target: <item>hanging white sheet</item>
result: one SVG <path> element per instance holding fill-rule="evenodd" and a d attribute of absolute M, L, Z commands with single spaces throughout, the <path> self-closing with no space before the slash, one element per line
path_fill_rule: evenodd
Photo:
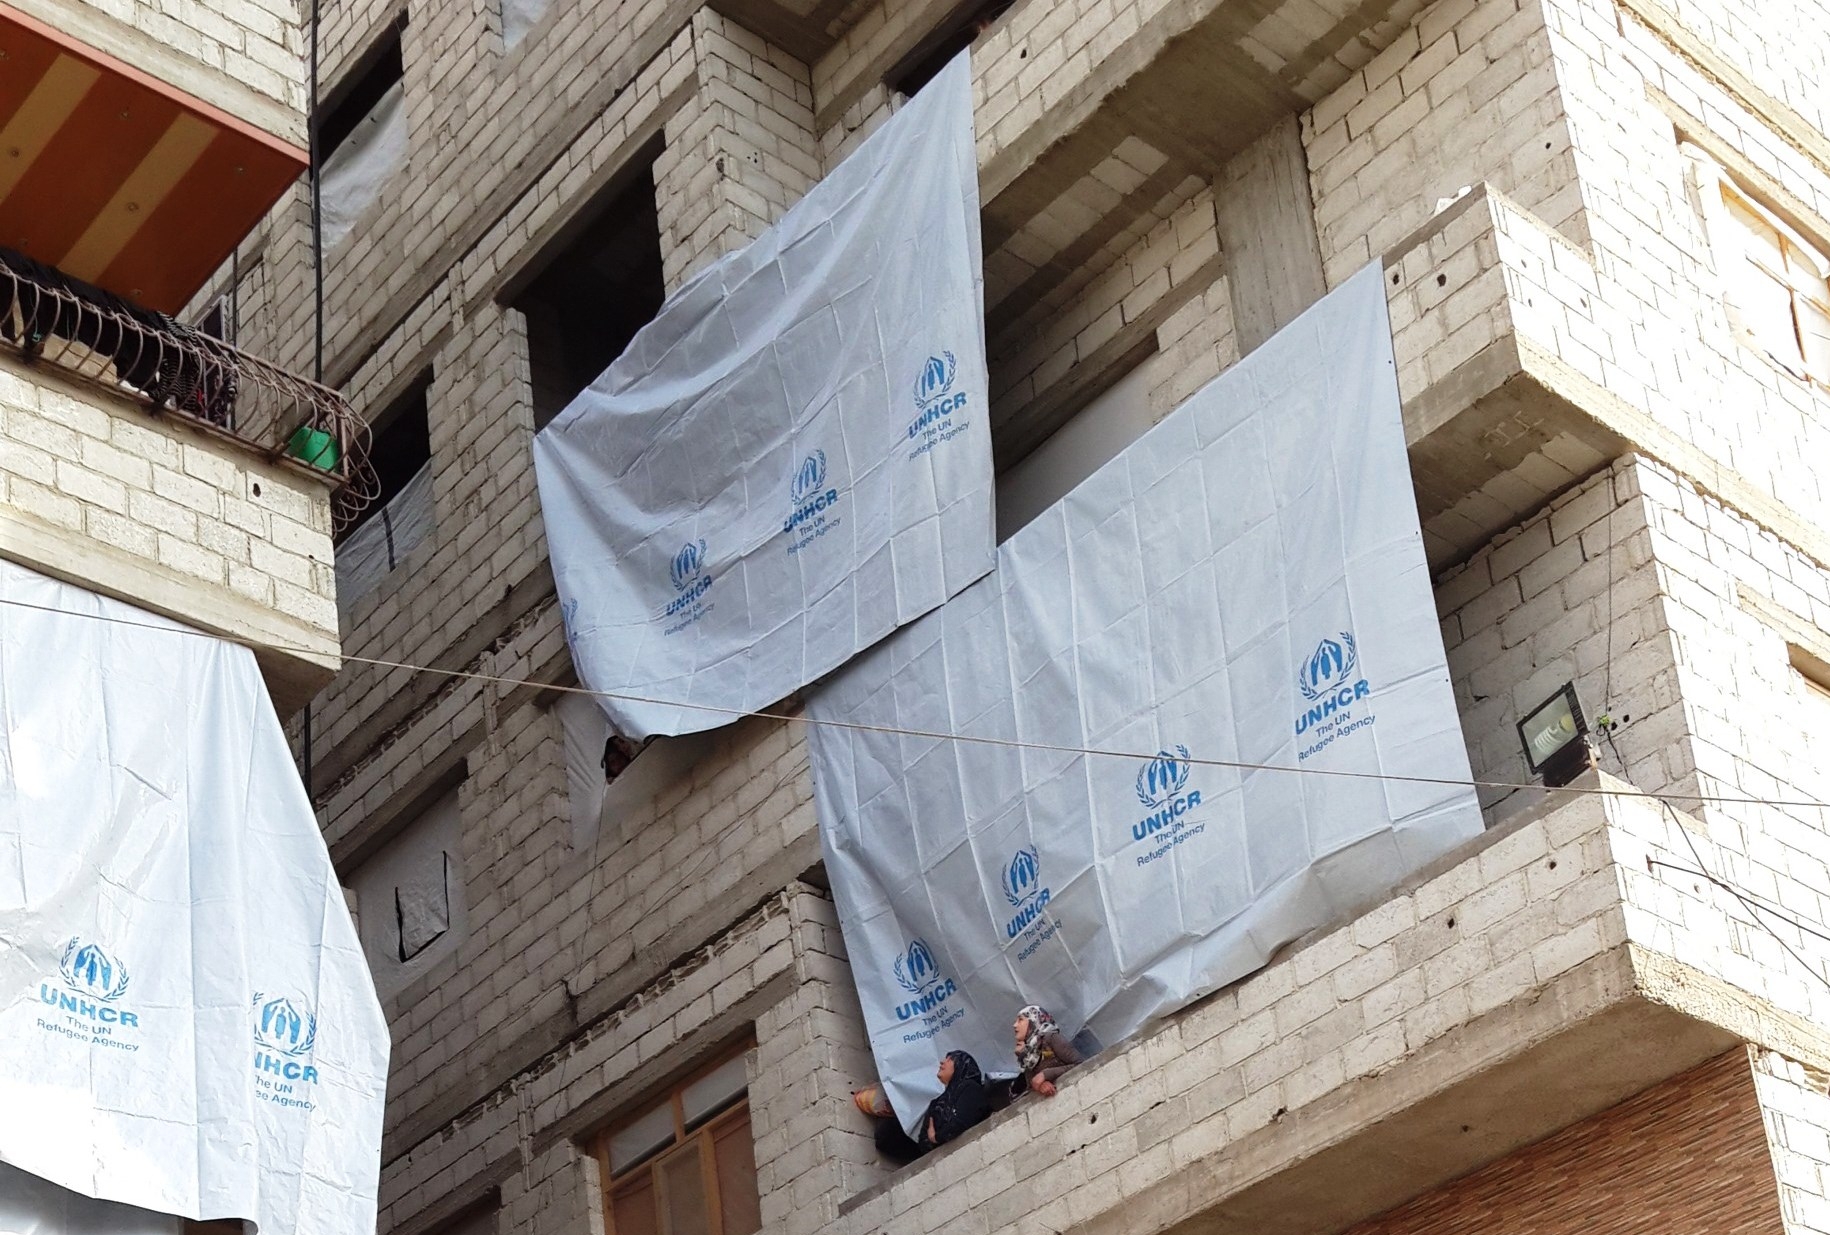
<path fill-rule="evenodd" d="M 934 1063 L 947 1049 L 968 1049 L 990 1070 L 1014 1071 L 1010 1024 L 1022 1004 L 1040 1002 L 1072 1033 L 1086 1027 L 1106 1043 L 1264 965 L 1275 948 L 1367 901 L 1482 828 L 1471 787 L 1377 779 L 1381 775 L 1469 780 L 1469 768 L 1440 639 L 1407 465 L 1381 271 L 1364 269 L 1172 414 L 1000 547 L 996 572 L 822 684 L 808 700 L 812 764 L 827 865 L 879 1070 L 897 1111 L 910 1126 L 937 1089 Z M 1034 744 L 1024 748 L 833 727 L 824 720 Z M 1245 771 L 1200 760 L 1301 769 Z M 1141 757 L 1086 756 L 1083 750 L 1138 752 Z"/>
<path fill-rule="evenodd" d="M 432 531 L 435 517 L 431 465 L 428 461 L 381 509 L 369 511 L 360 525 L 336 547 L 335 560 L 338 608 L 348 630 L 348 620 L 358 603 L 372 592 Z"/>
<path fill-rule="evenodd" d="M 536 437 L 534 453 L 548 541 L 574 664 L 587 687 L 661 702 L 604 701 L 616 728 L 631 738 L 706 730 L 781 700 L 985 574 L 993 564 L 992 478 L 984 358 L 979 211 L 968 63 L 964 53 L 761 237 L 712 265 L 675 294 L 614 364 Z"/>
<path fill-rule="evenodd" d="M 327 253 L 340 245 L 362 215 L 380 196 L 388 180 L 406 164 L 409 150 L 408 115 L 401 81 L 389 87 L 372 109 L 324 162 L 319 179 L 320 217 L 323 247 Z"/>
<path fill-rule="evenodd" d="M 373 1230 L 389 1037 L 335 873 L 251 652 L 139 610 L 0 561 L 0 1044 L 0 1161 L 83 1195 L 183 1217 L 252 1219 L 264 1235 L 360 1235 Z"/>

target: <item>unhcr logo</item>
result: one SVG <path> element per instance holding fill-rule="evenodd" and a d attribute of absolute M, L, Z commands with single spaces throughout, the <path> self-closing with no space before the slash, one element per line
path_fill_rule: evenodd
<path fill-rule="evenodd" d="M 923 449 L 930 448 L 962 426 L 946 423 L 967 404 L 967 393 L 953 391 L 958 365 L 952 352 L 943 351 L 927 358 L 913 384 L 913 392 L 918 414 L 909 424 L 906 431 L 909 440 L 921 442 Z"/>
<path fill-rule="evenodd" d="M 1306 699 L 1317 700 L 1348 680 L 1357 666 L 1357 648 L 1351 632 L 1342 631 L 1338 640 L 1324 638 L 1298 672 L 1299 688 Z"/>
<path fill-rule="evenodd" d="M 823 535 L 827 524 L 826 513 L 839 500 L 836 488 L 827 488 L 827 461 L 823 450 L 816 450 L 804 459 L 791 478 L 790 486 L 791 510 L 783 524 L 783 532 L 796 540 L 788 552 L 793 553 L 817 535 Z"/>
<path fill-rule="evenodd" d="M 54 1009 L 82 1017 L 98 1026 L 138 1026 L 138 1014 L 112 1005 L 129 989 L 130 979 L 127 967 L 120 959 L 97 944 L 73 936 L 67 943 L 59 967 L 65 990 L 54 989 L 49 982 L 40 984 L 40 1002 Z M 110 1030 L 97 1027 L 88 1033 L 107 1034 Z"/>
<path fill-rule="evenodd" d="M 670 577 L 677 590 L 686 591 L 699 577 L 704 567 L 707 550 L 705 540 L 686 543 L 676 554 L 670 565 Z"/>
<path fill-rule="evenodd" d="M 1006 938 L 1015 940 L 1035 923 L 1051 899 L 1051 890 L 1041 885 L 1039 855 L 1033 847 L 1019 848 L 1002 870 L 1001 879 L 1004 895 L 1017 912 L 1006 924 Z"/>
<path fill-rule="evenodd" d="M 269 996 L 257 991 L 253 997 L 253 1037 L 255 1046 L 254 1063 L 257 1072 L 264 1074 L 263 1082 L 269 1077 L 291 1082 L 314 1083 L 319 1079 L 317 1069 L 308 1062 L 315 1045 L 317 1020 L 309 1005 L 303 1001 L 283 996 Z"/>
<path fill-rule="evenodd" d="M 944 351 L 938 356 L 929 356 L 914 384 L 915 401 L 919 408 L 950 392 L 957 372 L 956 359 L 952 353 Z"/>
<path fill-rule="evenodd" d="M 1294 734 L 1311 742 L 1298 752 L 1299 762 L 1322 751 L 1335 740 L 1373 724 L 1372 715 L 1355 715 L 1354 706 L 1370 696 L 1370 683 L 1360 675 L 1356 640 L 1350 631 L 1340 631 L 1337 637 L 1323 637 L 1298 669 L 1296 682 L 1303 697 L 1311 704 L 1295 718 Z"/>
<path fill-rule="evenodd" d="M 1186 747 L 1178 744 L 1171 750 L 1161 750 L 1140 769 L 1135 786 L 1136 795 L 1140 803 L 1152 812 L 1134 824 L 1131 829 L 1134 840 L 1141 841 L 1166 828 L 1179 827 L 1179 822 L 1188 811 L 1200 805 L 1202 796 L 1198 789 L 1185 792 L 1191 771 L 1191 759 Z"/>
<path fill-rule="evenodd" d="M 892 966 L 897 983 L 915 998 L 896 1006 L 895 1014 L 898 1021 L 905 1021 L 934 1012 L 957 990 L 952 980 L 943 978 L 929 946 L 919 938 L 911 941 L 904 952 L 895 959 Z"/>
<path fill-rule="evenodd" d="M 124 994 L 129 984 L 129 975 L 126 966 L 111 956 L 97 945 L 72 938 L 68 943 L 59 969 L 67 985 L 75 990 L 105 1001 L 114 1001 Z"/>
<path fill-rule="evenodd" d="M 1296 719 L 1295 733 L 1299 736 L 1337 717 L 1371 692 L 1368 681 L 1355 677 L 1358 669 L 1357 648 L 1352 632 L 1341 631 L 1338 638 L 1323 638 L 1298 671 L 1297 682 L 1302 695 L 1313 704 Z"/>
<path fill-rule="evenodd" d="M 664 619 L 681 619 L 665 629 L 664 634 L 672 634 L 695 622 L 710 607 L 699 604 L 713 582 L 708 572 L 708 556 L 706 540 L 688 541 L 677 551 L 669 565 L 670 579 L 679 593 L 664 609 Z"/>

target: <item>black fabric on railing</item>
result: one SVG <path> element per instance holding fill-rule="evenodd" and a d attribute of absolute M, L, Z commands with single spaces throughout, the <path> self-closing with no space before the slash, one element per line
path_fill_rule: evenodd
<path fill-rule="evenodd" d="M 179 409 L 232 429 L 240 369 L 232 351 L 206 334 L 12 250 L 0 247 L 0 267 L 12 277 L 0 277 L 0 336 L 32 355 L 41 354 L 53 338 L 79 344 L 112 361 L 119 381 L 142 392 L 156 404 Z"/>

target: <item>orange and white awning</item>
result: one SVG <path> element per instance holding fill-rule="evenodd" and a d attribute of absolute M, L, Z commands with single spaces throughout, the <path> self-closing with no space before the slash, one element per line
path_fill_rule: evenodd
<path fill-rule="evenodd" d="M 0 244 L 154 309 L 175 313 L 208 279 L 307 165 L 307 153 L 0 2 Z"/>

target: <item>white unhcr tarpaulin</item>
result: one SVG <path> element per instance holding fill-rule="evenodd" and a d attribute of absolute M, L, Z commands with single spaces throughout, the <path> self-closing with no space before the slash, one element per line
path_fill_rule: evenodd
<path fill-rule="evenodd" d="M 190 1218 L 254 1220 L 264 1235 L 356 1235 L 374 1228 L 388 1034 L 342 893 L 252 653 L 136 609 L 0 561 L 0 1052 L 0 1161 L 83 1195 Z"/>
<path fill-rule="evenodd" d="M 1197 395 L 999 548 L 996 572 L 823 684 L 809 699 L 813 771 L 827 865 L 877 1061 L 897 1110 L 910 1123 L 937 1089 L 933 1068 L 942 1051 L 963 1047 L 991 1069 L 1013 1070 L 1010 1023 L 1032 1001 L 1112 1044 L 1152 1019 L 1264 965 L 1274 949 L 1386 890 L 1482 827 L 1471 787 L 1377 779 L 1378 774 L 1468 781 L 1469 769 L 1440 639 L 1407 466 L 1381 272 L 1365 269 Z M 1024 748 L 820 725 L 824 720 L 1037 744 Z M 1245 772 L 1199 760 L 1302 769 Z M 1144 757 L 1085 757 L 1080 749 L 1143 753 Z"/>
<path fill-rule="evenodd" d="M 987 573 L 993 564 L 992 473 L 987 415 L 977 183 L 968 64 L 963 54 L 759 239 L 714 264 L 676 293 L 605 374 L 536 438 L 534 451 L 546 531 L 574 663 L 585 686 L 665 703 L 604 700 L 616 728 L 632 738 L 706 730 L 781 700 Z"/>

